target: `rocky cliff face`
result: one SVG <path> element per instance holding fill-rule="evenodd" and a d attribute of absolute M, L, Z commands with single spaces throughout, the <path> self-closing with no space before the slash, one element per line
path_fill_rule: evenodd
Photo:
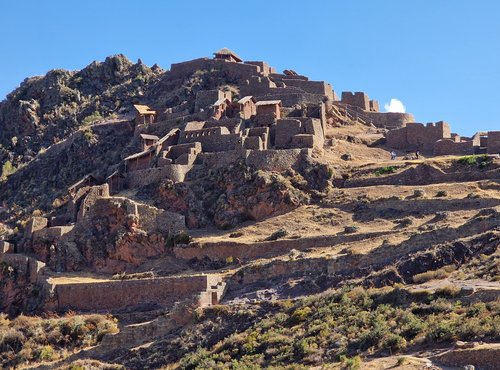
<path fill-rule="evenodd" d="M 268 217 L 285 213 L 309 201 L 311 190 L 317 188 L 324 190 L 328 181 L 328 171 L 326 166 L 317 166 L 305 160 L 298 171 L 291 170 L 286 174 L 271 173 L 257 170 L 242 163 L 213 171 L 209 171 L 208 175 L 195 182 L 174 184 L 170 181 L 166 181 L 160 184 L 153 195 L 159 207 L 184 214 L 189 228 L 203 227 L 213 222 L 218 228 L 225 229 L 231 228 L 247 220 L 261 220 Z"/>
<path fill-rule="evenodd" d="M 52 70 L 42 77 L 34 77 L 25 79 L 18 88 L 8 95 L 6 100 L 0 102 L 0 140 L 1 146 L 0 157 L 3 162 L 9 160 L 14 167 L 30 162 L 41 148 L 45 148 L 67 137 L 80 126 L 114 114 L 128 112 L 133 103 L 140 100 L 150 82 L 160 77 L 164 72 L 158 67 L 149 68 L 141 62 L 134 64 L 122 55 L 109 57 L 103 62 L 94 62 L 80 71 Z"/>

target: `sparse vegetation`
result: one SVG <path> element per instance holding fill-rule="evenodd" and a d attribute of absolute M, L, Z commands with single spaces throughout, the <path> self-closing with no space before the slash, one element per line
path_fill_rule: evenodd
<path fill-rule="evenodd" d="M 455 270 L 455 266 L 446 266 L 436 270 L 430 270 L 413 276 L 413 281 L 416 283 L 421 283 L 437 279 L 437 280 L 442 279 L 443 279 L 449 276 L 451 272 Z"/>
<path fill-rule="evenodd" d="M 71 350 L 91 346 L 101 341 L 105 334 L 118 332 L 117 325 L 113 317 L 95 314 L 82 316 L 70 315 L 63 317 L 55 317 L 44 319 L 37 317 L 20 316 L 11 321 L 5 315 L 0 314 L 0 364 L 3 368 L 16 367 L 23 364 L 44 361 L 52 361 L 66 357 Z"/>
<path fill-rule="evenodd" d="M 396 167 L 392 166 L 386 166 L 388 167 L 383 167 L 378 169 L 374 172 L 376 176 L 380 176 L 386 174 L 390 174 L 396 172 Z"/>
<path fill-rule="evenodd" d="M 344 233 L 349 234 L 358 232 L 360 228 L 358 226 L 354 225 L 344 226 Z"/>
<path fill-rule="evenodd" d="M 470 166 L 477 165 L 481 167 L 485 167 L 490 160 L 489 156 L 485 154 L 483 155 L 475 155 L 465 156 L 458 159 L 457 161 L 459 164 L 466 165 Z"/>
<path fill-rule="evenodd" d="M 279 229 L 271 234 L 270 236 L 264 239 L 264 241 L 273 241 L 284 238 L 284 237 L 288 235 L 288 231 L 284 229 Z"/>
<path fill-rule="evenodd" d="M 95 112 L 88 116 L 83 119 L 82 124 L 84 126 L 89 126 L 103 119 L 102 115 L 97 111 L 95 111 Z"/>
<path fill-rule="evenodd" d="M 415 189 L 413 195 L 414 198 L 420 198 L 425 196 L 425 190 L 421 189 Z"/>
<path fill-rule="evenodd" d="M 364 354 L 380 351 L 390 353 L 403 353 L 411 346 L 435 341 L 470 340 L 476 338 L 500 338 L 500 302 L 467 306 L 454 304 L 445 298 L 438 298 L 431 293 L 425 292 L 413 295 L 401 288 L 367 290 L 359 287 L 346 289 L 325 295 L 306 298 L 293 303 L 289 301 L 278 302 L 261 312 L 256 306 L 243 314 L 253 322 L 249 327 L 242 331 L 235 330 L 229 335 L 222 327 L 219 335 L 213 325 L 210 333 L 216 337 L 202 339 L 201 343 L 194 338 L 197 348 L 194 352 L 188 351 L 180 360 L 180 368 L 185 369 L 208 368 L 222 369 L 238 364 L 239 368 L 296 368 L 339 362 L 344 369 L 353 369 L 360 366 Z M 242 313 L 238 307 L 223 314 L 222 322 L 236 320 Z M 209 308 L 199 319 L 200 325 L 212 318 Z M 398 361 L 400 365 L 405 362 L 404 358 Z"/>
<path fill-rule="evenodd" d="M 134 273 L 128 274 L 125 272 L 118 273 L 112 276 L 111 280 L 122 280 L 143 279 L 151 279 L 157 277 L 156 273 L 152 271 L 145 271 L 147 272 Z"/>
<path fill-rule="evenodd" d="M 7 160 L 2 166 L 2 170 L 0 178 L 6 179 L 5 178 L 14 173 L 16 170 L 15 168 L 9 160 Z"/>

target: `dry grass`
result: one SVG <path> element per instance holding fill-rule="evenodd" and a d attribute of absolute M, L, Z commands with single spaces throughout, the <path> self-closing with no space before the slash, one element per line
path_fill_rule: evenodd
<path fill-rule="evenodd" d="M 421 273 L 414 276 L 413 277 L 413 281 L 416 283 L 423 283 L 432 280 L 438 280 L 447 278 L 455 269 L 455 266 L 445 266 L 437 270 L 432 270 Z"/>
<path fill-rule="evenodd" d="M 14 368 L 26 363 L 48 362 L 58 360 L 66 357 L 72 352 L 82 348 L 92 346 L 100 342 L 105 334 L 118 332 L 116 320 L 109 316 L 93 314 L 89 315 L 74 315 L 70 313 L 64 317 L 51 317 L 47 318 L 20 316 L 13 320 L 9 320 L 5 315 L 0 315 L 0 368 Z"/>

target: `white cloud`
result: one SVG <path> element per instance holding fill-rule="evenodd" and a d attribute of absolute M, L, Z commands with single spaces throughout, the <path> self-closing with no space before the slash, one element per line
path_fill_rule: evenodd
<path fill-rule="evenodd" d="M 390 102 L 390 103 L 384 105 L 386 112 L 392 112 L 405 113 L 406 111 L 406 109 L 403 103 L 399 100 L 395 98 L 392 98 Z"/>

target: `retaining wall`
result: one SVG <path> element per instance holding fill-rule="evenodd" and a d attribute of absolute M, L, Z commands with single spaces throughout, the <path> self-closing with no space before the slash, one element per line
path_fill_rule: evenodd
<path fill-rule="evenodd" d="M 387 235 L 387 232 L 375 232 L 369 233 L 343 235 L 338 235 L 310 237 L 262 242 L 256 242 L 252 244 L 226 241 L 216 242 L 209 242 L 194 246 L 189 247 L 174 247 L 174 253 L 176 257 L 187 260 L 208 258 L 212 260 L 224 260 L 228 257 L 238 258 L 242 260 L 250 260 L 260 258 L 268 258 L 281 255 L 288 253 L 291 249 L 302 250 L 313 248 L 328 247 L 337 245 L 343 243 L 353 242 L 376 237 L 383 235 Z"/>
<path fill-rule="evenodd" d="M 219 276 L 200 275 L 185 277 L 163 277 L 152 279 L 125 280 L 89 283 L 63 284 L 55 284 L 54 289 L 57 302 L 57 310 L 98 311 L 107 310 L 116 311 L 127 307 L 149 303 L 162 306 L 166 308 L 170 307 L 178 301 L 190 298 L 213 289 L 217 290 L 221 280 Z M 209 301 L 205 299 L 202 303 L 208 305 Z"/>

